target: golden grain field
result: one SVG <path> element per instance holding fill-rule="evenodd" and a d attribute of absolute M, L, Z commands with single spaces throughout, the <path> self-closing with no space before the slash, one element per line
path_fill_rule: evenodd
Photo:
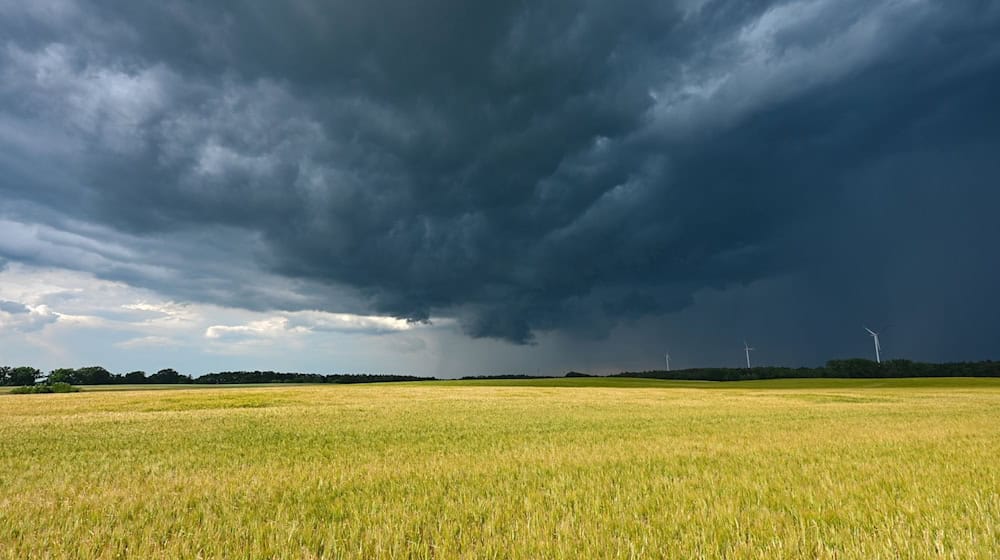
<path fill-rule="evenodd" d="M 458 383 L 224 388 L 0 396 L 0 558 L 729 558 L 1000 558 L 1000 380 L 889 382 L 867 387 L 806 381 L 730 385 L 605 381 L 539 383 Z"/>

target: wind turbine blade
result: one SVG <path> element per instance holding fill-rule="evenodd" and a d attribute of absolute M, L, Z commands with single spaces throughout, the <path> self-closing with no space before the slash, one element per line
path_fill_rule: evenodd
<path fill-rule="evenodd" d="M 877 333 L 866 327 L 863 328 L 872 336 L 877 336 Z"/>

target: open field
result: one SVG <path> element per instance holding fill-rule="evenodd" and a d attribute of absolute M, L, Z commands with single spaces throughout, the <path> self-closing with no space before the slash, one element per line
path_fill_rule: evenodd
<path fill-rule="evenodd" d="M 808 380 L 718 383 L 583 379 L 564 380 L 289 386 L 114 391 L 40 395 L 0 395 L 0 558 L 363 558 L 394 557 L 592 558 L 599 557 L 814 558 L 992 558 L 1000 547 L 1000 379 Z"/>

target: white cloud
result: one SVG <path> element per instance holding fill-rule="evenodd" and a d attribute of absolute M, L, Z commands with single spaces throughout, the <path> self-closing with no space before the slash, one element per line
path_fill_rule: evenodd
<path fill-rule="evenodd" d="M 116 347 L 123 348 L 156 348 L 173 346 L 177 346 L 177 341 L 167 337 L 159 336 L 144 336 L 130 339 L 115 344 Z"/>
<path fill-rule="evenodd" d="M 269 338 L 303 335 L 328 332 L 347 333 L 382 334 L 405 331 L 420 327 L 420 325 L 392 317 L 359 315 L 344 313 L 334 313 L 312 310 L 314 311 L 284 312 L 278 315 L 234 325 L 212 325 L 205 330 L 204 337 L 210 339 L 230 339 L 254 337 Z"/>
<path fill-rule="evenodd" d="M 272 337 L 290 334 L 302 334 L 308 332 L 307 328 L 290 326 L 287 318 L 281 317 L 271 317 L 253 321 L 240 325 L 215 325 L 208 327 L 205 331 L 205 337 L 211 339 L 239 338 L 248 337 Z"/>
<path fill-rule="evenodd" d="M 320 311 L 302 311 L 285 314 L 291 324 L 316 331 L 364 332 L 375 333 L 383 332 L 404 331 L 412 329 L 415 325 L 402 319 L 384 316 L 371 316 L 342 313 L 332 313 Z"/>
<path fill-rule="evenodd" d="M 436 318 L 432 324 L 415 324 L 389 317 L 315 311 L 264 312 L 164 298 L 153 291 L 95 277 L 91 273 L 12 262 L 0 271 L 0 344 L 10 349 L 1 360 L 33 364 L 37 367 L 48 368 L 98 363 L 115 371 L 172 367 L 191 373 L 243 368 L 266 368 L 316 372 L 366 370 L 377 366 L 386 371 L 415 371 L 411 362 L 394 362 L 418 353 L 425 359 L 432 333 L 454 328 L 454 320 Z"/>
<path fill-rule="evenodd" d="M 153 302 L 143 300 L 138 302 L 121 305 L 122 309 L 131 311 L 140 312 L 145 316 L 150 317 L 138 323 L 145 326 L 152 326 L 167 329 L 185 328 L 190 325 L 195 324 L 203 318 L 193 305 L 177 303 L 173 301 Z"/>

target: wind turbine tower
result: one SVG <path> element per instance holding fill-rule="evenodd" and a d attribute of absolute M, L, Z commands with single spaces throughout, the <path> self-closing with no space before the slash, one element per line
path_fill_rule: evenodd
<path fill-rule="evenodd" d="M 666 371 L 669 372 L 671 371 L 670 362 L 670 355 L 668 351 L 666 354 L 665 352 Z"/>
<path fill-rule="evenodd" d="M 755 350 L 755 348 L 749 346 L 748 342 L 744 340 L 744 346 L 746 358 L 747 369 L 751 369 L 750 352 Z"/>
<path fill-rule="evenodd" d="M 873 338 L 877 363 L 881 364 L 880 353 L 880 349 L 879 334 L 866 327 L 864 328 L 870 335 Z"/>

